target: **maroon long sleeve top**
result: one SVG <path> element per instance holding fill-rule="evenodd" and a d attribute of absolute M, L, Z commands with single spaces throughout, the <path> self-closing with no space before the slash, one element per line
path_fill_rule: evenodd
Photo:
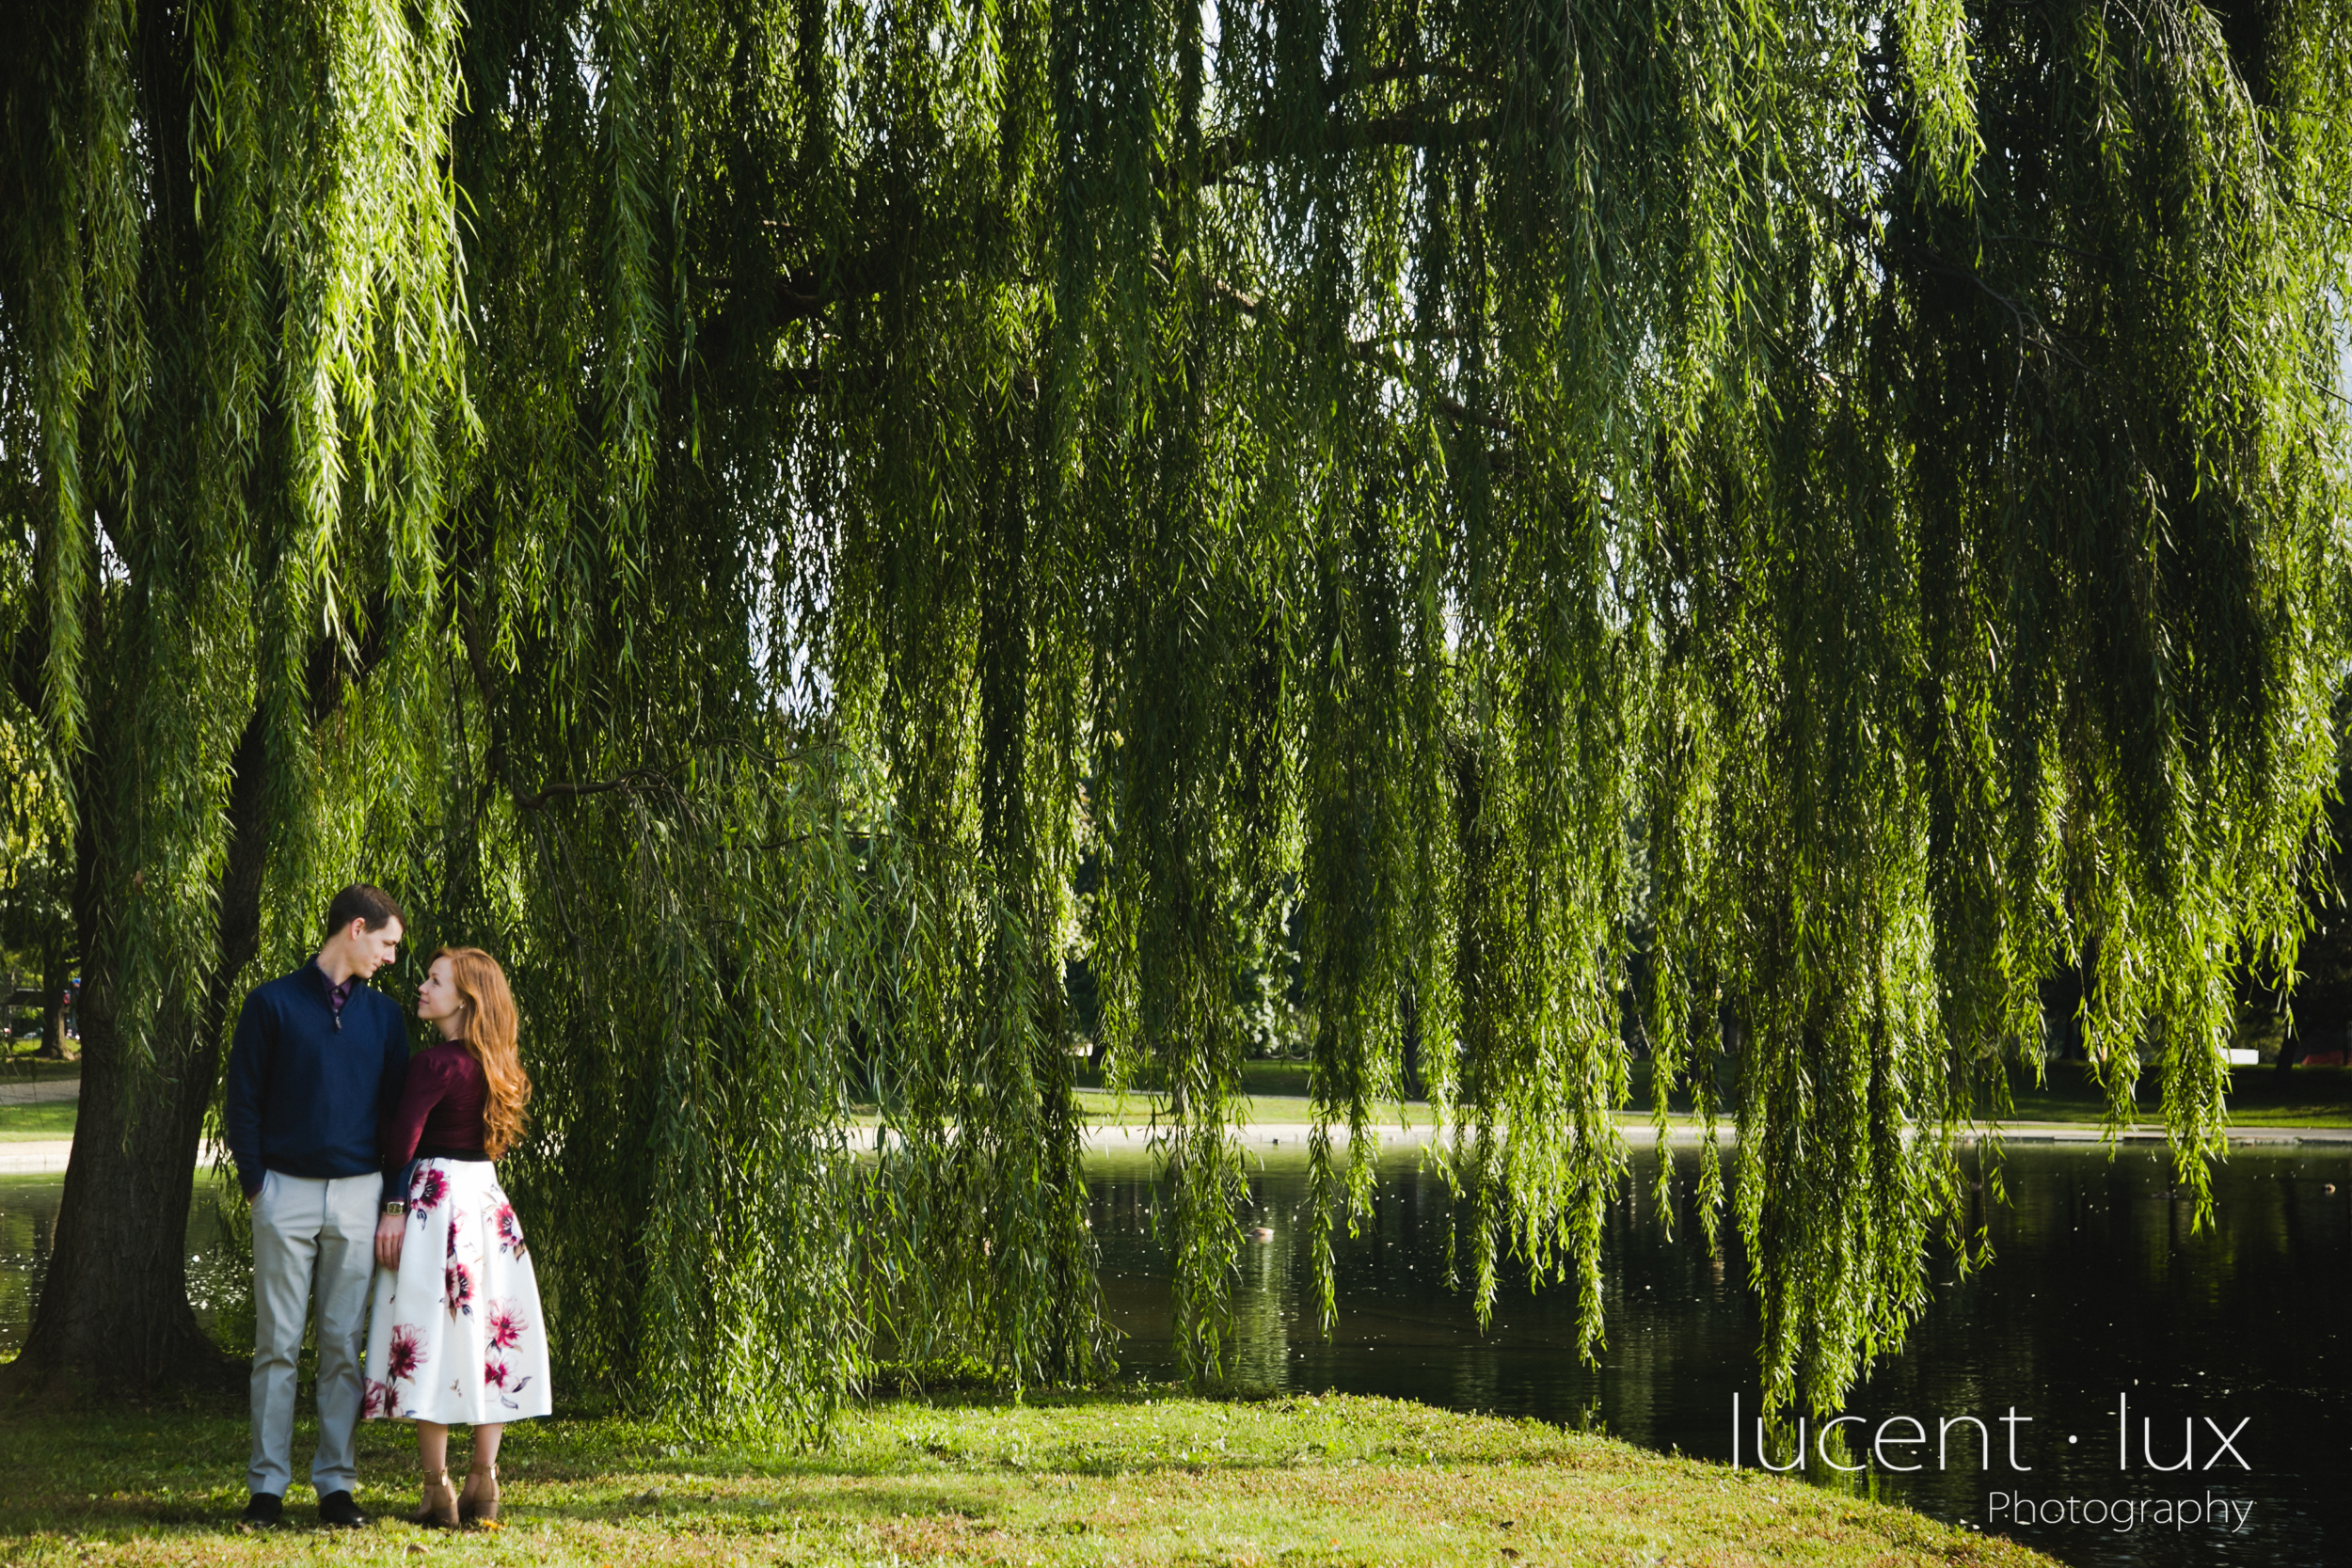
<path fill-rule="evenodd" d="M 486 1080 L 483 1069 L 464 1044 L 446 1040 L 411 1057 L 398 1102 L 382 1130 L 380 1144 L 386 1172 L 400 1173 L 412 1160 L 433 1157 L 484 1158 Z"/>

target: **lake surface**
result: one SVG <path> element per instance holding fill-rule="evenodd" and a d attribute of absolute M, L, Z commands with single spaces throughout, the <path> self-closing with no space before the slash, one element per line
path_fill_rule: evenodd
<path fill-rule="evenodd" d="M 205 1172 L 199 1171 L 187 1236 L 189 1293 L 199 1323 L 222 1342 L 250 1348 L 252 1330 L 250 1228 L 241 1210 Z M 62 1174 L 26 1176 L 0 1174 L 0 1358 L 13 1357 L 24 1341 L 50 1251 L 64 1181 Z"/>
<path fill-rule="evenodd" d="M 1986 1215 L 1998 1256 L 1990 1269 L 1962 1280 L 1943 1260 L 1931 1307 L 1905 1347 L 1854 1390 L 1830 1459 L 1867 1461 L 1870 1435 L 1895 1417 L 1915 1418 L 1928 1443 L 1895 1447 L 1912 1429 L 1893 1425 L 1887 1460 L 1926 1465 L 1908 1476 L 1874 1466 L 1848 1478 L 1826 1472 L 1812 1422 L 1810 1478 L 2026 1541 L 2072 1564 L 2352 1563 L 2352 1146 L 2239 1148 L 2216 1178 L 2218 1226 L 2192 1236 L 2189 1205 L 2169 1194 L 2161 1149 L 2130 1147 L 2110 1163 L 2101 1149 L 2018 1144 L 2005 1164 L 2010 1204 Z M 1444 1277 L 1450 1204 L 1443 1182 L 1406 1153 L 1388 1155 L 1375 1214 L 1359 1238 L 1337 1243 L 1338 1321 L 1330 1342 L 1320 1339 L 1298 1208 L 1306 1196 L 1304 1159 L 1276 1152 L 1250 1185 L 1274 1239 L 1245 1251 L 1237 1311 L 1239 1381 L 1271 1387 L 1373 1393 L 1599 1429 L 1646 1447 L 1730 1462 L 1734 1397 L 1743 1411 L 1740 1460 L 1755 1465 L 1757 1321 L 1738 1252 L 1709 1260 L 1685 1198 L 1669 1241 L 1650 1196 L 1656 1156 L 1636 1157 L 1635 1199 L 1617 1206 L 1608 1236 L 1607 1343 L 1597 1370 L 1577 1360 L 1571 1293 L 1505 1291 L 1485 1334 Z M 1153 1237 L 1154 1188 L 1139 1162 L 1096 1180 L 1094 1219 L 1114 1317 L 1133 1335 L 1124 1357 L 1134 1370 L 1169 1370 L 1166 1251 Z M 2187 1421 L 2198 1442 L 2192 1469 L 2158 1472 L 2143 1462 L 2143 1420 L 2159 1465 L 2178 1462 Z M 2117 1467 L 2119 1398 L 2126 1402 L 2134 1463 Z M 1936 1469 L 1938 1430 L 1964 1416 L 1985 1423 L 1949 1427 L 1948 1469 Z M 2216 1433 L 2233 1433 L 2244 1466 L 2223 1452 Z M 1677 1155 L 1685 1196 L 1696 1154 Z M 1779 1437 L 1770 1454 L 1786 1464 L 1793 1437 Z M 2016 1523 L 2018 1496 L 2032 1503 L 2031 1523 Z M 2227 1505 L 2226 1528 L 2203 1520 Z"/>
<path fill-rule="evenodd" d="M 2013 1536 L 2074 1564 L 2335 1564 L 2352 1561 L 2352 1508 L 2344 1473 L 2352 1457 L 2352 1146 L 2240 1148 L 2216 1178 L 2219 1226 L 2192 1236 L 2187 1205 L 2169 1195 L 2160 1149 L 2130 1148 L 2110 1163 L 2099 1149 L 2019 1144 L 2006 1164 L 2010 1204 L 1986 1215 L 1999 1257 L 1990 1270 L 1962 1280 L 1943 1262 L 1931 1307 L 1906 1347 L 1855 1390 L 1828 1458 L 1869 1467 L 1844 1477 L 1825 1469 L 1817 1425 L 1808 1424 L 1808 1478 Z M 1236 1309 L 1236 1381 L 1263 1388 L 1372 1393 L 1597 1428 L 1647 1447 L 1730 1462 L 1734 1397 L 1743 1412 L 1740 1462 L 1755 1465 L 1756 1316 L 1737 1251 L 1710 1261 L 1684 1199 L 1670 1241 L 1649 1196 L 1655 1156 L 1637 1156 L 1634 1198 L 1616 1207 L 1608 1236 L 1607 1344 L 1597 1370 L 1576 1359 L 1572 1296 L 1506 1290 L 1485 1334 L 1444 1277 L 1449 1203 L 1443 1183 L 1407 1150 L 1387 1155 L 1375 1212 L 1359 1238 L 1338 1240 L 1339 1323 L 1328 1343 L 1317 1337 L 1298 1209 L 1307 1193 L 1303 1155 L 1277 1149 L 1253 1159 L 1252 1196 L 1274 1239 L 1245 1247 Z M 1170 1371 L 1166 1251 L 1154 1236 L 1159 1194 L 1140 1158 L 1099 1160 L 1089 1179 L 1106 1293 L 1130 1370 L 1159 1376 Z M 60 1177 L 0 1178 L 0 1354 L 20 1343 L 55 1222 Z M 223 1336 L 250 1335 L 246 1269 L 235 1226 L 200 1182 L 190 1227 L 192 1291 Z M 1899 1417 L 1915 1418 L 1928 1442 L 1884 1457 L 1926 1467 L 1906 1475 L 1869 1464 L 1872 1433 L 1907 1437 Z M 2180 1460 L 2185 1421 L 2197 1446 L 2189 1470 L 2153 1470 L 2140 1450 L 2143 1420 L 2158 1464 Z M 2132 1467 L 2117 1467 L 2118 1398 L 2127 1402 Z M 2017 1498 L 2056 1511 L 2053 1522 L 2017 1522 Z M 1972 1416 L 1985 1427 L 1949 1426 L 1946 1468 L 1937 1468 L 1938 1428 Z M 1780 1433 L 1769 1452 L 1788 1461 L 1794 1433 Z"/>

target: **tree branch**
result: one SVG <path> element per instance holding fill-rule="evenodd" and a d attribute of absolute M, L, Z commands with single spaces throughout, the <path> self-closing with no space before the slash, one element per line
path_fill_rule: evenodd
<path fill-rule="evenodd" d="M 479 585 L 486 562 L 483 551 L 471 547 L 468 535 L 460 533 L 460 555 L 473 557 L 461 567 L 465 577 L 470 578 L 475 591 L 470 594 L 453 593 L 450 601 L 478 699 L 483 706 L 486 730 L 482 779 L 476 790 L 474 815 L 477 820 L 487 806 L 494 791 L 503 784 L 513 792 L 507 778 L 508 746 L 503 714 L 491 664 L 487 594 Z"/>
<path fill-rule="evenodd" d="M 1392 83 L 1427 79 L 1450 81 L 1469 87 L 1500 94 L 1505 87 L 1500 78 L 1483 74 L 1464 67 L 1433 62 L 1414 65 L 1396 65 L 1380 68 L 1352 77 L 1343 72 L 1334 76 L 1327 85 L 1327 95 L 1334 96 Z"/>
<path fill-rule="evenodd" d="M 2057 338 L 2038 313 L 1996 289 L 1974 269 L 1950 261 L 1931 247 L 1913 240 L 1883 238 L 1863 216 L 1828 193 L 1815 193 L 1814 199 L 1842 220 L 1858 240 L 1886 261 L 1907 262 L 1969 284 L 2004 309 L 2010 317 L 2020 343 L 2039 350 L 2045 355 L 2061 357 L 2087 375 L 2092 373 L 2088 364 Z"/>
<path fill-rule="evenodd" d="M 355 644 L 330 631 L 312 641 L 307 662 L 304 692 L 307 717 L 313 726 L 325 721 L 339 708 L 346 684 L 342 676 L 347 673 L 353 685 L 363 681 L 389 652 L 385 624 L 389 610 L 389 594 L 380 590 L 371 601 L 362 631 Z"/>
<path fill-rule="evenodd" d="M 19 626 L 10 639 L 7 662 L 7 674 L 11 690 L 29 715 L 39 719 L 43 713 L 39 658 L 29 626 Z"/>
<path fill-rule="evenodd" d="M 1504 418 L 1476 410 L 1444 391 L 1422 391 L 1422 395 L 1442 413 L 1458 423 L 1475 425 L 1511 437 L 1518 434 L 1515 426 Z M 1250 315 L 1288 329 L 1288 321 L 1261 298 L 1244 292 L 1222 278 L 1210 278 L 1205 282 L 1211 293 Z M 1403 362 L 1382 339 L 1348 342 L 1349 356 L 1377 368 L 1408 387 L 1414 385 Z M 1516 459 L 1507 451 L 1489 454 L 1499 467 L 1508 468 Z"/>
<path fill-rule="evenodd" d="M 816 317 L 831 305 L 844 299 L 866 296 L 882 291 L 899 270 L 904 246 L 896 239 L 872 245 L 831 266 L 822 261 L 803 264 L 777 280 L 770 298 L 769 321 L 775 325 Z"/>
<path fill-rule="evenodd" d="M 1414 112 L 1355 121 L 1327 121 L 1319 137 L 1307 146 L 1268 145 L 1267 128 L 1263 124 L 1253 133 L 1232 133 L 1211 143 L 1204 151 L 1199 178 L 1202 184 L 1218 181 L 1235 168 L 1279 157 L 1357 150 L 1378 147 L 1400 147 L 1437 150 L 1486 140 L 1494 132 L 1498 117 L 1491 115 L 1458 120 L 1440 119 Z M 1161 184 L 1172 182 L 1174 170 L 1163 169 Z"/>
<path fill-rule="evenodd" d="M 520 810 L 535 810 L 550 800 L 561 797 L 587 797 L 618 789 L 634 788 L 661 777 L 661 769 L 645 768 L 628 771 L 612 778 L 581 784 L 566 783 L 551 784 L 528 796 L 516 794 L 516 804 Z"/>
<path fill-rule="evenodd" d="M 2307 200 L 2291 195 L 2282 198 L 2290 204 L 2322 215 L 2346 225 L 2352 225 L 2352 212 Z"/>
<path fill-rule="evenodd" d="M 1439 410 L 1457 422 L 1476 425 L 1505 436 L 1517 436 L 1517 429 L 1506 419 L 1474 410 L 1447 393 L 1424 393 Z M 1399 380 L 1405 379 L 1400 372 Z"/>

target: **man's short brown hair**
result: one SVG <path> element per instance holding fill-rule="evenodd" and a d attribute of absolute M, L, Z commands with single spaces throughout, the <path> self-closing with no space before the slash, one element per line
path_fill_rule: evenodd
<path fill-rule="evenodd" d="M 335 895 L 328 908 L 326 925 L 328 937 L 345 928 L 354 919 L 364 920 L 366 930 L 372 932 L 381 929 L 388 922 L 398 920 L 405 927 L 405 912 L 394 897 L 373 884 L 356 883 L 344 888 Z"/>

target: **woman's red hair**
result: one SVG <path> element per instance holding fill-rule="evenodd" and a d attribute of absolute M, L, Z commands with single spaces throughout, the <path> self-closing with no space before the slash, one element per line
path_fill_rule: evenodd
<path fill-rule="evenodd" d="M 502 969 L 488 953 L 473 947 L 444 947 L 433 954 L 434 961 L 446 958 L 451 961 L 452 982 L 466 1010 L 464 1043 L 484 1069 L 487 1089 L 484 1112 L 484 1152 L 494 1160 L 500 1157 L 520 1139 L 525 1124 L 524 1109 L 531 1095 L 531 1084 L 519 1061 L 517 1012 Z"/>

